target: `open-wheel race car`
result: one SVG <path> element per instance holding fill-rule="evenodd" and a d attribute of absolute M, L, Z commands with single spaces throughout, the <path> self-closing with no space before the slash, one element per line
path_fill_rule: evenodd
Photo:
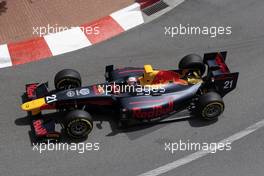
<path fill-rule="evenodd" d="M 125 126 L 135 123 L 148 123 L 166 120 L 176 113 L 187 110 L 190 116 L 194 116 L 203 120 L 212 120 L 216 119 L 223 113 L 225 106 L 222 98 L 236 87 L 239 73 L 237 72 L 231 73 L 225 62 L 227 52 L 206 53 L 203 58 L 195 54 L 185 56 L 178 64 L 178 70 L 159 70 L 153 69 L 151 65 L 144 65 L 144 68 L 127 67 L 123 68 L 115 69 L 113 65 L 106 66 L 105 77 L 106 81 L 104 83 L 87 86 L 82 86 L 81 76 L 77 71 L 70 69 L 65 69 L 57 73 L 54 80 L 55 90 L 48 90 L 48 83 L 32 83 L 26 85 L 26 100 L 21 106 L 22 109 L 29 112 L 35 136 L 42 139 L 56 138 L 60 137 L 60 132 L 55 131 L 55 125 L 58 123 L 56 118 L 48 117 L 41 113 L 44 110 L 55 110 L 64 114 L 63 120 L 59 122 L 64 130 L 70 138 L 79 139 L 86 138 L 93 128 L 93 119 L 89 113 L 97 109 L 110 109 L 115 112 L 118 124 Z"/>

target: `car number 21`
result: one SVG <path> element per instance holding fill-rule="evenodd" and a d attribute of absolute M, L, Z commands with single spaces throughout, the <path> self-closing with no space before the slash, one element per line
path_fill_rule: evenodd
<path fill-rule="evenodd" d="M 46 97 L 46 101 L 47 103 L 51 103 L 57 101 L 57 97 L 54 93 L 53 95 L 49 96 Z"/>
<path fill-rule="evenodd" d="M 233 80 L 229 80 L 231 81 L 225 81 L 224 84 L 224 89 L 228 89 L 232 88 L 233 84 Z"/>

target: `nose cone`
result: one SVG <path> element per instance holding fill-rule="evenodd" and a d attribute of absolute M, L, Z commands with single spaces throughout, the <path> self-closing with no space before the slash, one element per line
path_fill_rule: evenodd
<path fill-rule="evenodd" d="M 33 100 L 25 103 L 21 105 L 21 109 L 25 111 L 29 111 L 40 108 L 41 107 L 45 105 L 46 105 L 45 99 L 44 98 L 40 98 L 40 99 Z"/>
<path fill-rule="evenodd" d="M 22 104 L 21 107 L 22 110 L 27 111 L 29 110 L 30 104 L 29 102 Z"/>

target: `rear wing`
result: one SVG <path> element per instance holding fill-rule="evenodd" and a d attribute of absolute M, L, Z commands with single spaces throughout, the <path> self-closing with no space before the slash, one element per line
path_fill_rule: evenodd
<path fill-rule="evenodd" d="M 236 88 L 239 73 L 237 72 L 231 72 L 225 61 L 226 61 L 227 52 L 225 50 L 224 52 L 206 53 L 204 56 L 203 62 L 208 66 L 208 79 L 215 89 L 222 97 Z"/>

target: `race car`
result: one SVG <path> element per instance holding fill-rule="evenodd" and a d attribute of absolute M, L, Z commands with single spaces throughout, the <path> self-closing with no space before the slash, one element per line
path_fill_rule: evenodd
<path fill-rule="evenodd" d="M 215 120 L 223 113 L 225 106 L 222 98 L 228 93 L 236 88 L 239 73 L 235 72 L 231 73 L 225 61 L 227 52 L 205 53 L 203 58 L 195 54 L 191 54 L 186 56 L 180 60 L 177 70 L 161 70 L 155 69 L 150 65 L 145 65 L 138 68 L 134 67 L 116 68 L 112 65 L 105 66 L 105 82 L 88 86 L 82 86 L 82 82 L 80 73 L 72 69 L 65 69 L 59 72 L 55 75 L 54 82 L 55 90 L 48 90 L 48 83 L 32 83 L 26 85 L 26 100 L 21 106 L 22 109 L 29 112 L 36 139 L 52 139 L 61 137 L 61 132 L 54 130 L 57 123 L 61 124 L 62 128 L 71 139 L 82 139 L 87 137 L 93 128 L 93 119 L 90 113 L 99 109 L 108 109 L 112 112 L 116 113 L 116 120 L 120 126 L 126 127 L 131 124 L 160 122 L 172 117 L 172 115 L 186 110 L 190 116 L 198 118 L 202 120 Z M 41 112 L 45 110 L 55 110 L 59 113 L 63 113 L 63 117 L 60 121 Z"/>

